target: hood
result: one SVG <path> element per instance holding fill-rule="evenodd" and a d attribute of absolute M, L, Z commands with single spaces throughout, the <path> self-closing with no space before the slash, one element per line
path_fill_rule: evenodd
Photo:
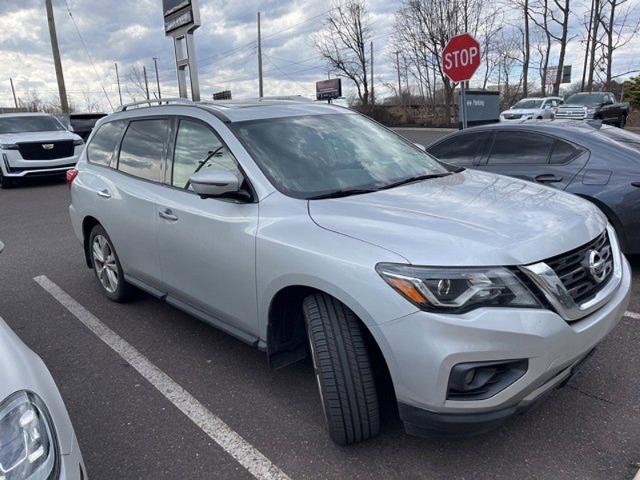
<path fill-rule="evenodd" d="M 529 114 L 537 112 L 541 109 L 538 108 L 534 108 L 530 109 L 510 109 L 502 112 L 502 114 Z"/>
<path fill-rule="evenodd" d="M 585 244 L 605 229 L 607 221 L 603 214 L 592 204 L 575 196 L 557 190 L 521 180 L 477 171 L 466 170 L 460 173 L 372 193 L 341 198 L 309 201 L 309 212 L 313 220 L 320 226 L 379 246 L 403 256 L 412 264 L 436 266 L 487 266 L 529 264 L 560 254 Z"/>
<path fill-rule="evenodd" d="M 27 390 L 37 394 L 44 402 L 53 420 L 61 450 L 63 454 L 69 454 L 72 448 L 73 431 L 69 417 L 59 392 L 48 370 L 40 358 L 23 343 L 0 316 L 0 403 L 10 395 L 18 391 Z"/>
<path fill-rule="evenodd" d="M 17 143 L 40 142 L 44 143 L 48 142 L 64 140 L 76 140 L 82 138 L 71 132 L 65 130 L 63 131 L 54 131 L 32 132 L 11 133 L 7 134 L 0 134 L 0 143 L 14 144 Z"/>

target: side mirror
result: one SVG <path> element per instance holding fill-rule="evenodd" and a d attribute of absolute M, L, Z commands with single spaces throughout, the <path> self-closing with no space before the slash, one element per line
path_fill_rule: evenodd
<path fill-rule="evenodd" d="M 229 171 L 225 170 L 208 168 L 206 171 L 202 171 L 195 173 L 190 177 L 189 181 L 195 193 L 199 195 L 203 198 L 212 197 L 218 197 L 232 193 L 237 193 L 240 188 L 240 181 L 236 175 Z"/>
<path fill-rule="evenodd" d="M 423 151 L 427 152 L 426 151 L 426 147 L 422 144 L 418 143 L 414 143 L 414 145 Z"/>

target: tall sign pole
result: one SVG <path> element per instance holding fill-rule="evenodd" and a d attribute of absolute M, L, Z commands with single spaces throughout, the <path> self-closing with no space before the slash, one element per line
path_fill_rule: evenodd
<path fill-rule="evenodd" d="M 119 97 L 120 104 L 122 107 L 123 102 L 122 100 L 122 96 L 120 80 L 117 62 L 114 62 L 115 68 L 116 77 L 117 81 Z"/>
<path fill-rule="evenodd" d="M 187 79 L 188 70 L 192 101 L 200 101 L 200 93 L 195 46 L 193 35 L 194 31 L 201 25 L 198 4 L 198 0 L 163 0 L 163 9 L 165 34 L 173 39 L 180 98 L 188 98 Z"/>
<path fill-rule="evenodd" d="M 467 128 L 468 122 L 465 82 L 469 81 L 479 66 L 480 62 L 480 45 L 478 41 L 468 33 L 463 34 L 452 37 L 446 45 L 442 53 L 441 63 L 443 67 L 443 71 L 452 82 L 460 84 L 459 115 L 463 129 Z"/>
<path fill-rule="evenodd" d="M 62 111 L 64 113 L 69 113 L 69 108 L 60 55 L 57 38 L 53 8 L 52 4 L 52 0 L 45 0 L 49 30 L 55 69 Z"/>
<path fill-rule="evenodd" d="M 257 40 L 258 50 L 258 62 L 259 84 L 259 97 L 262 98 L 263 96 L 263 77 L 262 60 L 261 37 L 261 13 L 257 11 L 257 30 L 258 36 Z"/>
<path fill-rule="evenodd" d="M 153 57 L 155 69 L 156 80 L 157 86 L 158 98 L 161 98 L 161 94 L 159 78 L 158 67 L 158 62 L 157 64 L 158 57 Z"/>
<path fill-rule="evenodd" d="M 375 104 L 374 85 L 374 60 L 373 41 L 371 41 L 370 44 L 370 65 L 371 63 L 370 70 L 371 79 L 370 82 L 370 90 L 371 100 L 370 102 L 372 106 Z"/>

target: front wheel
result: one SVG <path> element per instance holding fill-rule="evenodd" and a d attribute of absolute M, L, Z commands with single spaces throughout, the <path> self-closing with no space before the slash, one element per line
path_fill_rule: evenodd
<path fill-rule="evenodd" d="M 627 116 L 626 115 L 622 115 L 619 122 L 619 126 L 620 128 L 624 128 L 626 125 Z"/>
<path fill-rule="evenodd" d="M 121 265 L 114 247 L 107 233 L 101 225 L 96 225 L 91 231 L 89 241 L 90 256 L 95 274 L 106 296 L 112 300 L 119 302 L 127 300 L 130 296 L 133 287 L 125 280 Z"/>
<path fill-rule="evenodd" d="M 10 188 L 14 186 L 14 182 L 12 178 L 7 177 L 3 175 L 2 171 L 0 169 L 0 188 L 5 189 Z"/>
<path fill-rule="evenodd" d="M 318 293 L 308 296 L 303 303 L 303 309 L 314 367 L 326 423 L 331 437 L 337 444 L 344 445 L 356 443 L 378 435 L 380 422 L 378 400 L 371 363 L 361 324 L 355 314 L 339 301 L 325 294 Z"/>

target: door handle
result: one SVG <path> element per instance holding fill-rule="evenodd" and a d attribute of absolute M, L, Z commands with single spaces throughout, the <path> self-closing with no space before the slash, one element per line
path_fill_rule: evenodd
<path fill-rule="evenodd" d="M 634 187 L 636 187 L 640 188 L 640 182 L 633 182 L 630 184 Z"/>
<path fill-rule="evenodd" d="M 163 211 L 159 211 L 158 213 L 160 217 L 166 220 L 170 221 L 174 221 L 174 222 L 178 220 L 178 216 L 174 215 L 171 209 L 166 209 Z"/>
<path fill-rule="evenodd" d="M 111 198 L 111 195 L 107 189 L 103 189 L 103 190 L 97 192 L 97 195 L 103 198 L 107 199 Z"/>
<path fill-rule="evenodd" d="M 563 177 L 560 177 L 553 174 L 542 174 L 535 177 L 535 181 L 542 183 L 552 183 L 561 182 L 563 179 Z"/>

